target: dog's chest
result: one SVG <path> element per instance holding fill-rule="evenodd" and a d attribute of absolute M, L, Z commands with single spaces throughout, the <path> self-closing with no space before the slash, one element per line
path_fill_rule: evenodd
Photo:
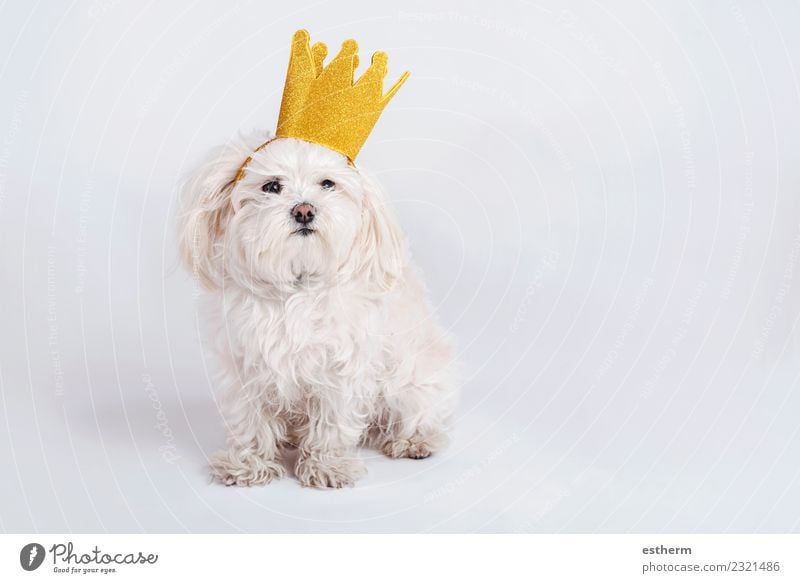
<path fill-rule="evenodd" d="M 375 331 L 376 309 L 369 302 L 345 297 L 326 294 L 298 293 L 281 300 L 267 300 L 254 307 L 251 329 L 243 339 L 252 338 L 256 353 L 249 355 L 256 365 L 261 364 L 274 376 L 300 384 L 316 385 L 323 384 L 339 385 L 342 377 L 350 378 L 367 375 L 379 349 Z"/>

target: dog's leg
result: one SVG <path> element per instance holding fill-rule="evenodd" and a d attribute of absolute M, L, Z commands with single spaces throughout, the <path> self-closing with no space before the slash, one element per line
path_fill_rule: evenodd
<path fill-rule="evenodd" d="M 377 430 L 373 432 L 373 442 L 376 448 L 389 457 L 400 458 L 425 459 L 448 442 L 446 435 L 453 405 L 450 396 L 453 392 L 444 386 L 420 386 L 410 385 L 392 391 L 382 399 L 377 425 Z"/>
<path fill-rule="evenodd" d="M 359 415 L 358 407 L 350 402 L 335 397 L 326 399 L 312 398 L 308 400 L 306 424 L 300 430 L 299 456 L 295 470 L 298 479 L 303 486 L 321 488 L 337 488 L 353 485 L 355 481 L 366 473 L 363 462 L 357 457 L 357 447 L 366 428 L 366 416 Z"/>
<path fill-rule="evenodd" d="M 277 415 L 273 414 L 261 398 L 249 398 L 241 393 L 228 398 L 225 409 L 225 417 L 228 434 L 227 449 L 215 455 L 211 459 L 212 478 L 226 485 L 253 486 L 266 484 L 283 476 L 285 471 L 280 459 L 280 445 L 285 434 L 285 422 Z"/>

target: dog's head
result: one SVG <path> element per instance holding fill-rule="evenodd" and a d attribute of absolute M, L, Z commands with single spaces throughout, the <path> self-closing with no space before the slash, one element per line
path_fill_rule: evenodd
<path fill-rule="evenodd" d="M 377 188 L 341 155 L 322 146 L 291 138 L 279 138 L 254 153 L 251 145 L 226 146 L 215 153 L 184 186 L 179 210 L 182 251 L 188 265 L 207 287 L 216 288 L 227 277 L 244 287 L 255 288 L 265 285 L 292 285 L 302 278 L 320 278 L 335 283 L 360 279 L 372 290 L 388 290 L 400 276 L 403 268 L 403 252 L 400 233 Z M 252 154 L 252 158 L 240 180 L 233 179 L 243 161 Z"/>

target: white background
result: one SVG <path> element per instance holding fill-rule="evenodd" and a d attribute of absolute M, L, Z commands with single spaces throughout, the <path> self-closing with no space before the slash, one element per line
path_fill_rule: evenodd
<path fill-rule="evenodd" d="M 800 163 L 800 8 L 796 2 L 574 2 L 403 2 L 400 9 L 367 2 L 15 2 L 0 5 L 0 242 L 2 287 L 0 357 L 0 528 L 7 531 L 310 532 L 502 531 L 507 532 L 796 532 L 800 527 L 800 331 Z M 466 378 L 452 447 L 426 461 L 392 461 L 365 450 L 370 475 L 351 490 L 329 492 L 302 489 L 292 477 L 260 489 L 229 489 L 209 483 L 204 461 L 224 440 L 209 356 L 199 329 L 199 293 L 177 260 L 174 224 L 176 184 L 210 147 L 253 127 L 271 128 L 276 120 L 292 31 L 304 27 L 334 50 L 344 38 L 358 38 L 363 57 L 380 48 L 390 53 L 390 78 L 409 68 L 412 76 L 387 109 L 358 159 L 387 188 L 443 323 L 457 338 Z"/>

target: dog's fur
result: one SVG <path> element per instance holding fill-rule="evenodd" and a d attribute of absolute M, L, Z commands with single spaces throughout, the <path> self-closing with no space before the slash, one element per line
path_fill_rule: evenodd
<path fill-rule="evenodd" d="M 424 458 L 443 445 L 455 398 L 451 344 L 446 334 L 434 321 L 417 274 L 409 262 L 401 233 L 377 186 L 343 156 L 321 146 L 290 138 L 275 139 L 256 153 L 238 184 L 233 179 L 240 165 L 264 139 L 264 134 L 219 148 L 184 185 L 179 208 L 181 247 L 186 263 L 205 286 L 218 292 L 214 295 L 218 348 L 223 364 L 222 382 L 227 392 L 222 406 L 228 433 L 228 447 L 211 460 L 212 476 L 224 485 L 263 485 L 285 474 L 281 458 L 286 445 L 299 448 L 295 473 L 303 486 L 338 487 L 352 484 L 365 470 L 357 455 L 357 446 L 368 442 L 390 457 Z M 290 211 L 301 202 L 315 206 L 314 233 L 301 235 Z M 274 179 L 282 184 L 281 193 L 264 193 L 261 186 Z M 325 179 L 336 183 L 330 190 L 320 186 Z"/>

